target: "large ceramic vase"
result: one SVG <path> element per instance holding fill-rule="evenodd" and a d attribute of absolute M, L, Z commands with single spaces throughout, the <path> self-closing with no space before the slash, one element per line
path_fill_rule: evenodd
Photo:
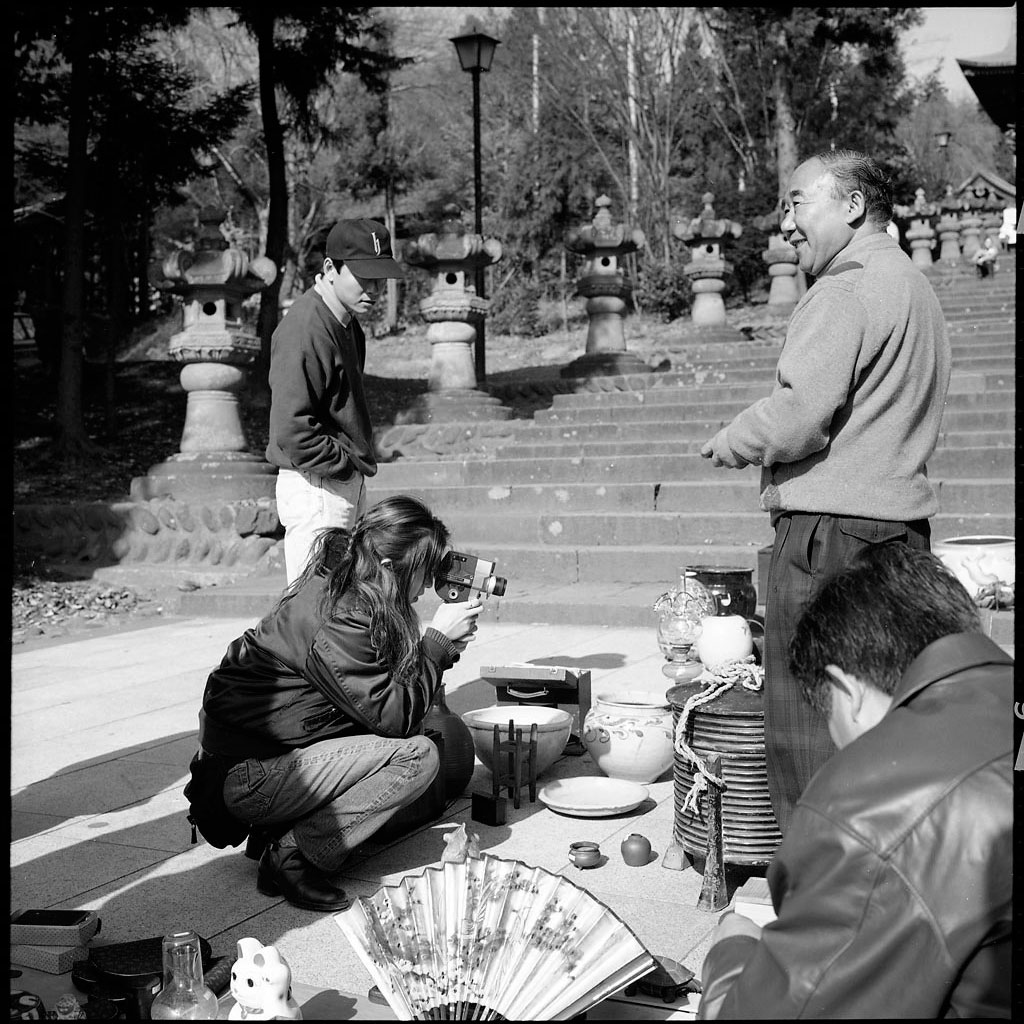
<path fill-rule="evenodd" d="M 694 565 L 685 567 L 715 598 L 718 615 L 738 615 L 748 619 L 754 615 L 757 607 L 757 591 L 752 581 L 753 570 L 737 566 Z"/>
<path fill-rule="evenodd" d="M 446 703 L 445 687 L 441 685 L 423 721 L 424 728 L 432 728 L 440 732 L 443 739 L 443 760 L 440 769 L 444 779 L 446 801 L 450 801 L 461 795 L 468 785 L 473 774 L 475 763 L 475 748 L 470 730 L 456 713 L 452 712 Z"/>
<path fill-rule="evenodd" d="M 932 542 L 931 551 L 954 573 L 977 603 L 988 591 L 1003 597 L 1003 592 L 1007 590 L 1012 594 L 1015 584 L 1015 538 L 1008 536 L 971 535 L 954 537 Z"/>
<path fill-rule="evenodd" d="M 669 769 L 673 762 L 674 748 L 672 713 L 666 698 L 650 691 L 622 691 L 597 695 L 584 721 L 583 740 L 585 747 L 600 770 L 609 777 L 645 784 L 655 781 Z"/>

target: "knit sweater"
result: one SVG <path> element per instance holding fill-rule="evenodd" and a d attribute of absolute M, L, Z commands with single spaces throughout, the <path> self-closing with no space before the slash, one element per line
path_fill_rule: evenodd
<path fill-rule="evenodd" d="M 800 300 L 791 317 L 771 395 L 742 411 L 725 429 L 726 445 L 747 462 L 762 465 L 760 506 L 775 516 L 788 510 L 908 522 L 929 517 L 938 512 L 938 497 L 927 476 L 926 464 L 936 445 L 951 373 L 951 353 L 943 314 L 930 282 L 884 231 L 856 240 L 844 249 Z"/>
<path fill-rule="evenodd" d="M 313 286 L 294 302 L 275 330 L 272 338 L 269 380 L 272 393 L 267 461 L 282 468 L 312 473 L 327 478 L 348 479 L 355 470 L 368 477 L 377 473 L 369 411 L 364 391 L 365 335 L 354 317 L 346 327 L 341 324 Z"/>

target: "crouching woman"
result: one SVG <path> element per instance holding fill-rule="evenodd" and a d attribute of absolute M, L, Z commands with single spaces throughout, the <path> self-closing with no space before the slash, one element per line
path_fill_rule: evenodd
<path fill-rule="evenodd" d="M 350 903 L 335 877 L 352 851 L 427 789 L 440 767 L 434 743 L 423 735 L 421 724 L 448 668 L 454 664 L 475 633 L 481 600 L 440 605 L 423 635 L 413 604 L 436 575 L 448 547 L 448 529 L 418 500 L 399 494 L 383 500 L 366 511 L 351 530 L 327 529 L 320 535 L 309 564 L 271 613 L 233 642 L 207 682 L 200 714 L 200 751 L 191 768 L 207 798 L 191 796 L 193 816 L 212 818 L 222 809 L 246 832 L 273 836 L 258 860 L 258 891 L 310 910 L 339 911 Z"/>

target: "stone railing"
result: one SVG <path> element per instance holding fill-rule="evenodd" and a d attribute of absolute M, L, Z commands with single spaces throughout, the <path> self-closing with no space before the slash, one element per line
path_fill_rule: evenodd
<path fill-rule="evenodd" d="M 55 564 L 81 563 L 95 566 L 145 564 L 186 567 L 191 566 L 215 567 L 243 572 L 273 571 L 283 565 L 280 540 L 283 536 L 274 501 L 265 499 L 192 505 L 168 499 L 154 499 L 147 502 L 86 503 L 62 505 L 16 505 L 13 510 L 13 547 L 27 557 Z"/>

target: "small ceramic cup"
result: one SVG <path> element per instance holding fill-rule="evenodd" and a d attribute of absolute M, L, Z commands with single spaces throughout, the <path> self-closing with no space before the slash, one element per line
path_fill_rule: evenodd
<path fill-rule="evenodd" d="M 581 841 L 570 844 L 569 851 L 569 858 L 578 869 L 591 868 L 595 867 L 601 862 L 601 855 L 598 843 L 587 841 Z"/>

